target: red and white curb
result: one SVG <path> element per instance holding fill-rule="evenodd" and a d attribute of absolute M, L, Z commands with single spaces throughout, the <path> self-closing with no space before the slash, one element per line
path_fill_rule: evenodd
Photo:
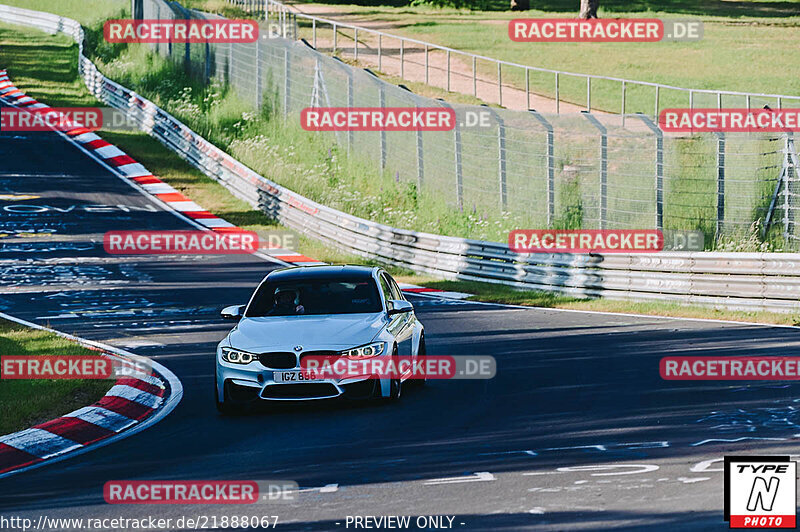
<path fill-rule="evenodd" d="M 101 343 L 83 339 L 26 321 L 0 312 L 0 317 L 28 327 L 49 332 L 75 342 L 88 349 L 101 352 L 103 356 L 140 364 L 153 369 L 149 374 L 137 373 L 118 379 L 108 392 L 97 402 L 55 419 L 15 433 L 0 436 L 0 479 L 4 477 L 77 455 L 132 435 L 160 421 L 176 407 L 183 395 L 183 388 L 179 379 L 165 367 L 150 359 Z"/>
<path fill-rule="evenodd" d="M 104 140 L 98 135 L 76 122 L 63 119 L 59 123 L 64 123 L 65 127 L 55 130 L 83 151 L 109 168 L 118 175 L 140 190 L 155 198 L 174 212 L 178 213 L 197 228 L 220 233 L 241 232 L 242 229 L 211 213 L 171 186 L 154 176 L 143 166 L 117 147 Z M 6 70 L 0 70 L 0 99 L 13 106 L 24 109 L 50 109 L 50 107 L 28 96 L 11 82 Z M 314 265 L 323 263 L 291 250 L 269 247 L 261 253 L 266 256 L 288 265 Z M 52 110 L 44 115 L 54 114 L 54 118 L 64 116 L 57 111 Z"/>
<path fill-rule="evenodd" d="M 398 283 L 400 289 L 404 292 L 415 294 L 433 296 L 446 299 L 462 300 L 472 296 L 472 294 L 429 288 L 417 285 L 405 283 Z"/>

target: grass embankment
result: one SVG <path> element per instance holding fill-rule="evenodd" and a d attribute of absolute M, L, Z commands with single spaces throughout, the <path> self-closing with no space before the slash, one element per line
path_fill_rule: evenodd
<path fill-rule="evenodd" d="M 14 432 L 57 417 L 97 401 L 114 385 L 112 380 L 35 380 L 2 380 L 0 387 L 0 435 Z M 0 318 L 0 363 L 3 356 L 35 355 L 42 356 L 56 356 L 99 355 L 96 351 L 87 350 L 72 342 L 48 332 L 28 328 Z"/>
<path fill-rule="evenodd" d="M 10 65 L 11 74 L 21 88 L 48 103 L 62 105 L 86 105 L 91 98 L 79 82 L 74 67 L 78 50 L 66 40 L 0 26 L 0 59 Z M 698 317 L 783 324 L 793 324 L 799 321 L 794 315 L 734 312 L 659 303 L 634 303 L 603 300 L 584 301 L 543 292 L 523 291 L 488 283 L 457 281 L 445 281 L 413 276 L 403 270 L 393 269 L 393 273 L 401 280 L 437 288 L 473 293 L 476 300 L 546 307 L 691 317 Z M 103 136 L 140 161 L 154 173 L 211 211 L 238 225 L 254 230 L 276 227 L 265 216 L 229 194 L 222 186 L 201 174 L 153 139 L 140 132 L 104 132 Z M 155 66 L 151 74 L 145 69 L 127 74 L 127 82 L 132 76 L 143 75 L 137 87 L 160 82 L 179 88 L 184 81 L 191 86 L 192 81 L 181 77 L 166 83 L 167 73 L 181 76 L 156 59 L 150 58 Z M 303 240 L 300 249 L 301 253 L 329 262 L 365 262 L 361 259 L 340 253 L 317 242 Z M 236 118 L 239 110 L 247 108 L 233 105 L 227 94 L 221 102 L 210 107 L 208 121 L 194 125 L 208 135 L 224 116 Z M 302 168 L 298 162 L 298 149 L 290 145 L 291 149 L 272 147 L 277 154 L 266 153 L 268 162 L 286 166 L 285 170 Z M 196 96 L 184 97 L 179 89 L 176 99 L 171 100 L 151 91 L 152 98 L 168 103 L 179 112 L 181 102 L 195 112 L 204 101 Z M 299 133 L 295 131 L 283 132 L 276 128 L 272 137 L 263 137 L 266 146 L 280 146 L 280 141 Z M 1 52 L 11 43 L 17 51 L 35 57 L 36 61 L 14 61 Z M 262 125 L 267 118 L 263 116 L 245 121 L 251 128 L 256 123 Z M 122 69 L 123 62 L 114 62 L 111 67 Z M 275 174 L 268 167 L 264 174 L 272 178 Z M 235 142 L 229 139 L 228 148 Z M 285 157 L 290 162 L 280 162 Z M 232 114 L 230 109 L 239 109 Z"/>
<path fill-rule="evenodd" d="M 555 293 L 529 290 L 518 290 L 509 286 L 482 282 L 441 280 L 423 276 L 409 276 L 401 273 L 395 276 L 399 281 L 418 284 L 447 291 L 455 291 L 473 294 L 468 300 L 545 308 L 603 312 L 703 319 L 711 319 L 783 325 L 800 325 L 800 315 L 787 313 L 735 311 L 674 303 L 658 302 L 643 302 L 600 299 L 580 299 Z"/>
<path fill-rule="evenodd" d="M 577 18 L 578 2 L 571 0 L 531 1 L 533 9 L 525 12 L 510 12 L 507 2 L 463 2 L 476 9 L 437 8 L 426 4 L 398 6 L 395 2 L 370 2 L 366 5 L 352 5 L 341 2 L 294 2 L 307 11 L 316 4 L 326 4 L 339 20 L 364 23 L 380 22 L 384 31 L 518 64 L 548 69 L 660 83 L 679 87 L 793 95 L 800 95 L 800 80 L 787 75 L 795 66 L 795 43 L 800 35 L 800 3 L 795 1 L 771 1 L 745 0 L 733 2 L 711 0 L 654 2 L 619 0 L 602 1 L 599 14 L 601 18 L 649 18 L 698 20 L 704 23 L 704 39 L 695 42 L 619 43 L 515 43 L 508 38 L 508 21 L 517 18 Z M 620 84 L 600 81 L 593 87 L 592 108 L 615 113 L 620 111 Z M 655 89 L 628 86 L 625 109 L 629 112 L 653 113 Z M 585 80 L 562 77 L 559 95 L 562 100 L 580 105 L 585 103 Z M 530 86 L 532 91 L 545 96 L 555 97 L 554 75 L 531 73 Z M 662 90 L 660 96 L 661 108 L 688 106 L 688 94 Z M 524 90 L 524 72 L 510 68 L 503 74 L 503 81 Z M 716 106 L 715 96 L 695 95 L 695 106 Z M 496 75 L 496 66 L 478 62 L 479 72 L 493 79 Z M 745 107 L 745 98 L 729 97 L 723 102 L 725 107 Z M 339 37 L 342 48 L 352 43 L 352 32 L 342 32 Z M 311 38 L 310 24 L 302 24 L 301 37 Z M 318 39 L 331 37 L 330 29 L 317 29 Z M 776 105 L 775 101 L 753 101 L 753 106 Z M 193 0 L 195 7 L 204 2 Z"/>

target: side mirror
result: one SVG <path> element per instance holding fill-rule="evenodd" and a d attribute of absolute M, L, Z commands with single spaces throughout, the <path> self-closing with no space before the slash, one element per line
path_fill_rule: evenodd
<path fill-rule="evenodd" d="M 410 302 L 402 300 L 390 300 L 389 303 L 388 315 L 392 316 L 396 314 L 412 312 L 413 310 L 413 306 Z"/>
<path fill-rule="evenodd" d="M 232 305 L 224 308 L 221 312 L 221 317 L 225 319 L 234 320 L 239 320 L 243 315 L 244 310 L 246 305 Z"/>

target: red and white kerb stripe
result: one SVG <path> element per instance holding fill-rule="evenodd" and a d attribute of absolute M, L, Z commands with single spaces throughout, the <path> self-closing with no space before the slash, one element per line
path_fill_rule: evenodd
<path fill-rule="evenodd" d="M 154 176 L 143 166 L 117 147 L 104 140 L 99 135 L 72 121 L 71 125 L 61 131 L 85 149 L 92 152 L 125 177 L 136 183 L 147 192 L 164 202 L 170 207 L 210 230 L 221 233 L 242 231 L 242 229 L 206 210 L 171 186 Z M 26 95 L 11 82 L 6 70 L 0 70 L 0 98 L 13 105 L 23 108 L 44 109 L 50 107 Z M 278 248 L 263 250 L 268 255 L 282 261 L 296 265 L 325 264 L 294 251 Z"/>
<path fill-rule="evenodd" d="M 31 465 L 89 445 L 112 436 L 139 423 L 154 413 L 165 400 L 168 390 L 163 380 L 158 375 L 141 373 L 117 380 L 112 388 L 96 403 L 34 427 L 0 437 L 0 474 Z"/>

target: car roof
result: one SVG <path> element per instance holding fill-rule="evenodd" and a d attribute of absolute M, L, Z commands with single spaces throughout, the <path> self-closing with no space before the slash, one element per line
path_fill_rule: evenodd
<path fill-rule="evenodd" d="M 375 267 L 351 265 L 344 265 L 340 266 L 316 266 L 296 267 L 272 271 L 267 277 L 271 281 L 281 281 L 314 279 L 360 279 L 367 280 L 372 278 L 374 272 L 380 268 Z"/>

